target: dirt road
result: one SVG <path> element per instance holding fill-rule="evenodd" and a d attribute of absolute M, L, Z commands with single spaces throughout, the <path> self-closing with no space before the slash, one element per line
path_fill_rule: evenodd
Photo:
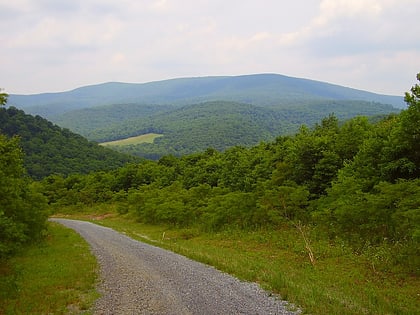
<path fill-rule="evenodd" d="M 240 281 L 209 266 L 193 261 L 182 256 L 132 239 L 109 228 L 82 221 L 62 219 L 51 219 L 79 232 L 90 245 L 100 264 L 101 282 L 98 289 L 102 293 L 102 297 L 96 302 L 94 314 L 171 314 L 175 315 L 186 314 L 297 314 L 287 310 L 286 303 L 270 295 L 255 284 Z"/>

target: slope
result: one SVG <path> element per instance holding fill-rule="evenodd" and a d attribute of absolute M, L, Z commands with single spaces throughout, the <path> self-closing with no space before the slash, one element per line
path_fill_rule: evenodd
<path fill-rule="evenodd" d="M 74 133 L 67 129 L 63 129 L 53 124 L 40 116 L 35 116 L 28 115 L 23 111 L 10 106 L 8 109 L 0 108 L 0 132 L 9 136 L 19 136 L 21 140 L 20 143 L 25 154 L 24 163 L 27 170 L 30 176 L 37 179 L 56 173 L 66 175 L 77 173 L 86 173 L 97 170 L 108 170 L 116 168 L 123 165 L 128 162 L 137 160 L 136 158 L 122 154 L 100 146 Z"/>
<path fill-rule="evenodd" d="M 164 155 L 171 154 L 178 156 L 204 150 L 211 147 L 221 151 L 236 145 L 248 146 L 255 145 L 262 141 L 270 141 L 280 135 L 289 134 L 296 131 L 302 124 L 313 125 L 332 112 L 340 119 L 347 119 L 359 115 L 380 115 L 397 112 L 392 106 L 383 104 L 354 101 L 331 101 L 309 106 L 300 106 L 287 109 L 277 109 L 260 107 L 248 104 L 229 102 L 209 102 L 190 105 L 144 117 L 140 117 L 108 125 L 104 128 L 91 130 L 86 136 L 97 141 L 105 141 L 125 138 L 141 134 L 154 133 L 163 134 L 163 137 L 155 139 L 153 144 L 147 143 L 125 146 L 113 147 L 120 151 L 148 158 L 156 159 Z"/>

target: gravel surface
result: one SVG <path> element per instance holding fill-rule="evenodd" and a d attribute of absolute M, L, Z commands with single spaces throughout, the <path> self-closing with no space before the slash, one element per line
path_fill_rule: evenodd
<path fill-rule="evenodd" d="M 100 264 L 101 280 L 99 290 L 102 296 L 95 304 L 94 314 L 171 314 L 175 315 L 186 314 L 224 314 L 298 314 L 287 310 L 287 303 L 263 291 L 257 284 L 244 282 L 204 264 L 196 262 L 178 254 L 134 240 L 109 228 L 82 221 L 63 219 L 52 219 L 78 232 L 90 245 Z"/>

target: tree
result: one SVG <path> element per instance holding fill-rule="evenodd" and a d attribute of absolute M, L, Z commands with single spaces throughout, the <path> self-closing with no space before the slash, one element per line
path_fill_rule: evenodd
<path fill-rule="evenodd" d="M 309 192 L 305 186 L 299 186 L 288 182 L 288 186 L 280 186 L 266 187 L 263 195 L 259 201 L 261 207 L 266 210 L 268 216 L 274 224 L 280 224 L 284 222 L 290 222 L 307 221 L 309 216 L 307 211 Z"/>
<path fill-rule="evenodd" d="M 0 133 L 0 259 L 9 255 L 26 242 L 39 238 L 44 227 L 48 215 L 43 211 L 46 207 L 46 198 L 36 190 L 36 188 L 25 175 L 26 172 L 23 166 L 23 153 L 19 145 L 19 140 L 17 137 L 9 138 Z M 5 93 L 0 93 L 0 106 L 6 105 L 8 95 Z"/>
<path fill-rule="evenodd" d="M 371 131 L 366 133 L 367 139 L 362 143 L 358 152 L 352 161 L 348 162 L 338 173 L 338 177 L 327 191 L 328 195 L 317 201 L 318 209 L 313 215 L 325 224 L 332 236 L 341 235 L 348 239 L 355 244 L 361 241 L 373 244 L 378 244 L 386 240 L 392 242 L 409 241 L 418 242 L 420 233 L 419 187 L 420 173 L 420 127 L 418 123 L 420 119 L 420 85 L 415 85 L 405 98 L 409 106 L 397 116 L 389 117 L 376 124 Z M 420 74 L 416 77 L 420 80 Z"/>
<path fill-rule="evenodd" d="M 325 193 L 325 189 L 329 187 L 332 180 L 335 179 L 337 173 L 342 164 L 342 160 L 335 150 L 336 139 L 339 132 L 338 120 L 333 114 L 327 118 L 323 119 L 321 125 L 316 125 L 313 130 L 303 125 L 299 132 L 293 137 L 288 140 L 285 147 L 286 153 L 284 160 L 285 164 L 280 164 L 287 174 L 285 178 L 293 181 L 299 185 L 303 185 L 307 186 L 311 195 L 311 199 L 314 199 Z"/>
<path fill-rule="evenodd" d="M 402 178 L 407 179 L 414 179 L 420 177 L 420 90 L 420 84 L 415 84 L 411 89 L 411 93 L 407 92 L 405 96 L 405 100 L 408 104 L 408 108 L 400 113 L 396 126 L 390 135 L 389 142 L 385 151 L 387 162 L 383 167 L 383 171 L 387 176 L 387 180 L 395 181 Z M 416 79 L 420 81 L 420 72 Z"/>
<path fill-rule="evenodd" d="M 5 106 L 7 102 L 8 95 L 7 93 L 3 93 L 1 89 L 0 90 L 0 106 Z"/>
<path fill-rule="evenodd" d="M 39 238 L 45 226 L 47 215 L 44 211 L 46 204 L 45 198 L 38 192 L 25 175 L 25 170 L 23 166 L 23 155 L 19 146 L 19 142 L 18 138 L 8 138 L 0 133 L 0 234 L 0 258 L 4 257 L 12 253 L 24 243 Z"/>

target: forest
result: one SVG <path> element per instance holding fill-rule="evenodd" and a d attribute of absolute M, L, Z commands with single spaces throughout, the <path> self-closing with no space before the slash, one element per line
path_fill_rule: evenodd
<path fill-rule="evenodd" d="M 61 128 L 40 116 L 32 116 L 14 107 L 0 108 L 0 133 L 9 137 L 19 137 L 19 145 L 22 149 L 24 153 L 23 158 L 25 168 L 28 174 L 34 179 L 38 180 L 55 173 L 65 175 L 77 173 L 82 174 L 86 174 L 92 171 L 101 170 L 109 170 L 123 165 L 128 162 L 132 162 L 140 160 L 132 156 L 122 154 L 101 146 L 96 143 L 87 140 L 83 137 L 70 131 L 71 130 Z"/>
<path fill-rule="evenodd" d="M 182 156 L 205 150 L 210 147 L 222 151 L 236 145 L 240 145 L 249 147 L 256 145 L 261 141 L 273 141 L 277 136 L 296 133 L 302 124 L 312 126 L 318 122 L 328 113 L 334 113 L 338 119 L 345 120 L 358 115 L 363 115 L 372 117 L 400 112 L 390 105 L 372 102 L 341 100 L 325 100 L 323 101 L 313 101 L 309 104 L 299 104 L 265 107 L 229 101 L 213 101 L 181 106 L 176 106 L 129 104 L 102 106 L 79 110 L 64 114 L 56 118 L 57 123 L 77 132 L 91 140 L 101 142 L 122 139 L 149 133 L 157 133 L 165 135 L 151 144 L 143 144 L 115 147 L 118 151 L 150 159 L 157 160 L 166 155 Z"/>
<path fill-rule="evenodd" d="M 415 84 L 405 96 L 407 108 L 398 113 L 374 120 L 361 116 L 342 121 L 332 114 L 312 126 L 302 125 L 295 134 L 278 136 L 274 141 L 265 141 L 253 146 L 234 146 L 223 151 L 212 148 L 182 156 L 166 155 L 156 160 L 129 160 L 105 169 L 98 168 L 87 172 L 54 173 L 38 178 L 29 176 L 25 160 L 24 137 L 0 135 L 0 265 L 27 244 L 44 239 L 48 216 L 62 212 L 75 213 L 98 206 L 104 208 L 112 205 L 121 217 L 129 216 L 139 223 L 173 227 L 201 233 L 214 234 L 233 231 L 277 233 L 282 230 L 297 230 L 306 243 L 305 253 L 312 264 L 323 255 L 322 251 L 312 252 L 310 241 L 324 244 L 325 248 L 336 248 L 337 254 L 349 249 L 354 255 L 369 256 L 372 272 L 384 275 L 398 275 L 397 279 L 416 278 L 420 275 L 420 119 L 420 84 Z M 5 106 L 8 94 L 0 93 L 0 104 Z"/>

